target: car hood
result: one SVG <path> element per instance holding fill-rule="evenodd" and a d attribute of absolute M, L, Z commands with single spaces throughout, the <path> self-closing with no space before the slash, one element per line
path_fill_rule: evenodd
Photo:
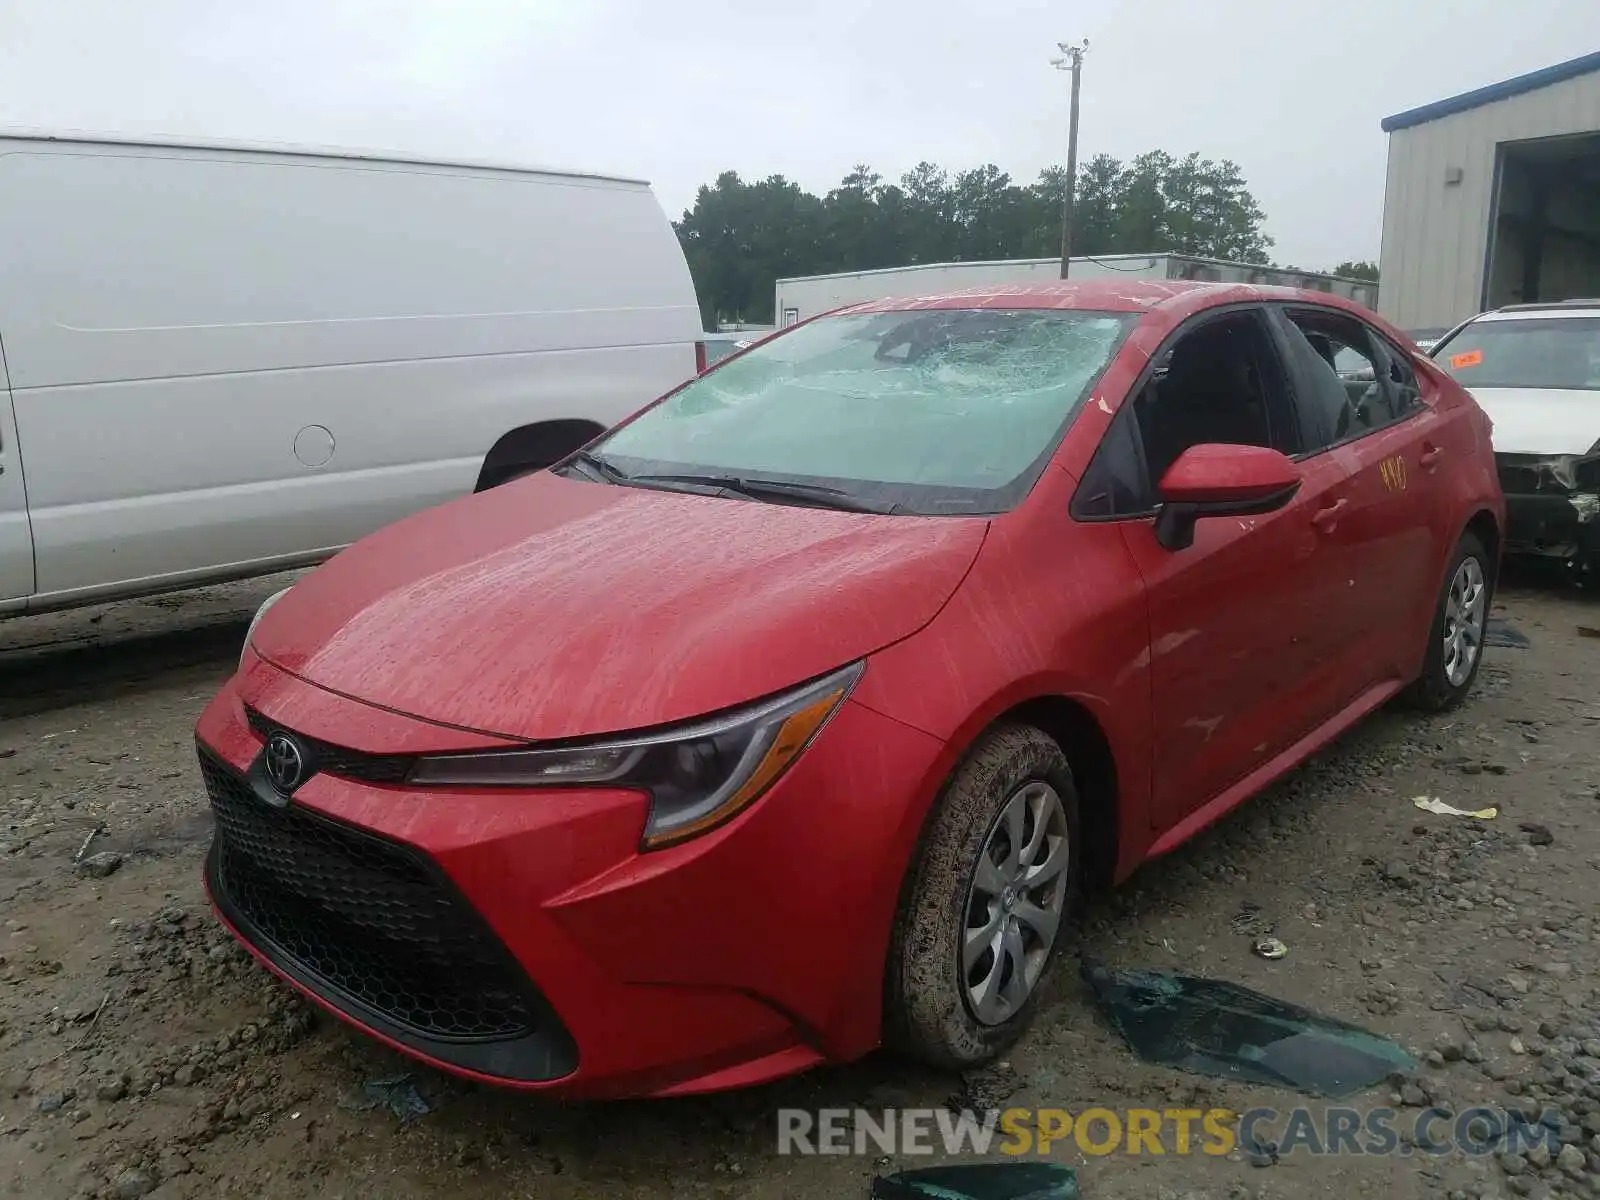
<path fill-rule="evenodd" d="M 359 542 L 308 575 L 266 613 L 251 639 L 257 653 L 280 668 L 331 691 L 433 722 L 516 738 L 543 740 L 626 731 L 691 718 L 772 694 L 871 653 L 916 631 L 934 617 L 970 568 L 988 527 L 984 518 L 879 516 L 589 483 L 543 473 L 412 516 Z"/>
<path fill-rule="evenodd" d="M 1494 423 L 1493 448 L 1498 453 L 1552 455 L 1585 454 L 1600 441 L 1600 391 L 1515 388 L 1473 388 L 1470 393 Z"/>

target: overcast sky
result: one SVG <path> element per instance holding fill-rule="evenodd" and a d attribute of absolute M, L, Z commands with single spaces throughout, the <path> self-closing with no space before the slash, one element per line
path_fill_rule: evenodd
<path fill-rule="evenodd" d="M 994 161 L 1024 183 L 1065 154 L 1068 77 L 1049 68 L 1057 40 L 1088 37 L 1079 153 L 1125 157 L 1155 148 L 1237 160 L 1267 216 L 1276 260 L 1313 268 L 1378 255 L 1386 148 L 1380 117 L 1600 49 L 1600 4 L 1592 0 L 1198 0 L 798 0 L 364 0 L 0 0 L 0 125 L 207 135 L 467 155 L 601 169 L 649 178 L 673 218 L 692 202 L 696 187 L 729 167 L 749 179 L 780 172 L 820 194 L 860 160 L 892 179 L 923 158 L 954 168 Z"/>

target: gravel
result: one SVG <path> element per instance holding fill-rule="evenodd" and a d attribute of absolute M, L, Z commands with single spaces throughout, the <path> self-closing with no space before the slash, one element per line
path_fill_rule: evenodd
<path fill-rule="evenodd" d="M 1028 1036 L 998 1066 L 957 1079 L 881 1056 L 737 1095 L 608 1106 L 559 1105 L 464 1084 L 403 1060 L 323 1016 L 244 955 L 210 914 L 198 878 L 210 830 L 192 756 L 194 716 L 230 668 L 253 604 L 283 581 L 264 581 L 126 609 L 0 626 L 0 651 L 49 636 L 102 638 L 94 655 L 26 659 L 29 686 L 0 701 L 10 755 L 0 766 L 0 1088 L 0 1148 L 19 1195 L 190 1200 L 226 1194 L 270 1200 L 396 1195 L 488 1200 L 527 1194 L 546 1200 L 866 1200 L 874 1157 L 781 1158 L 773 1152 L 775 1108 L 939 1108 L 953 1096 L 1002 1107 L 1324 1107 L 1284 1091 L 1198 1077 L 1138 1062 L 1083 1000 L 1073 957 L 1064 955 Z M 1491 652 L 1468 704 L 1436 718 L 1385 710 L 1210 830 L 1087 905 L 1080 919 L 1082 951 L 1117 965 L 1156 965 L 1234 981 L 1371 1028 L 1417 1049 L 1422 1074 L 1342 1102 L 1366 1109 L 1396 1096 L 1400 1129 L 1433 1106 L 1504 1105 L 1551 1120 L 1555 1143 L 1486 1158 L 1307 1156 L 1301 1152 L 1089 1157 L 1078 1162 L 1085 1200 L 1309 1200 L 1329 1195 L 1402 1200 L 1596 1194 L 1600 1163 L 1600 832 L 1595 731 L 1559 697 L 1600 695 L 1600 656 L 1572 642 L 1579 600 L 1520 591 L 1505 600 L 1533 647 Z M 433 1110 L 412 1124 L 339 1106 L 369 1081 L 411 1073 Z M 1257 958 L 1232 924 L 1245 911 L 1291 948 L 1281 963 Z M 1468 810 L 1497 805 L 1495 821 L 1418 813 L 1409 800 L 1429 794 Z M 89 822 L 104 825 L 91 854 L 72 867 Z"/>

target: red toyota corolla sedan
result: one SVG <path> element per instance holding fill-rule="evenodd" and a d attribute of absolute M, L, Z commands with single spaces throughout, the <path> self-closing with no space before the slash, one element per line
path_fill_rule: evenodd
<path fill-rule="evenodd" d="M 1460 702 L 1478 671 L 1504 522 L 1487 421 L 1465 392 L 1373 314 L 1326 295 L 1229 285 L 1085 282 L 863 304 L 801 325 L 723 362 L 547 471 L 412 517 L 361 541 L 262 608 L 235 674 L 198 721 L 199 757 L 217 826 L 205 878 L 220 917 L 267 966 L 340 1017 L 419 1059 L 483 1081 L 581 1096 L 670 1095 L 747 1085 L 891 1045 L 933 1064 L 962 1068 L 995 1056 L 1020 1034 L 1075 894 L 1173 848 L 1400 691 L 1436 711 Z"/>

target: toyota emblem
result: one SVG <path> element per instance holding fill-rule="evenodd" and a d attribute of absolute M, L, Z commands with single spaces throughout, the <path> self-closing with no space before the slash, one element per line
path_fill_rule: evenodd
<path fill-rule="evenodd" d="M 277 732 L 268 739 L 265 752 L 265 768 L 268 778 L 275 788 L 285 795 L 290 793 L 303 782 L 306 774 L 305 757 L 299 745 L 291 737 Z"/>

